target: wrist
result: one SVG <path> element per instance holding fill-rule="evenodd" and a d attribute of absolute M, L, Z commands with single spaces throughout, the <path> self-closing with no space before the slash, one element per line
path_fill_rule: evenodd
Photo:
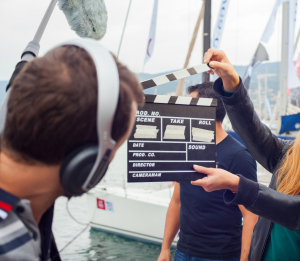
<path fill-rule="evenodd" d="M 170 251 L 170 247 L 168 246 L 162 245 L 161 249 L 162 253 L 164 251 Z"/>
<path fill-rule="evenodd" d="M 240 79 L 237 73 L 235 72 L 234 74 L 230 76 L 222 77 L 223 85 L 226 92 L 228 92 L 232 93 L 236 91 L 237 90 L 240 83 Z"/>
<path fill-rule="evenodd" d="M 233 192 L 237 192 L 238 190 L 239 183 L 240 179 L 240 177 L 233 174 L 232 173 L 228 179 L 228 184 L 227 189 L 231 190 Z"/>

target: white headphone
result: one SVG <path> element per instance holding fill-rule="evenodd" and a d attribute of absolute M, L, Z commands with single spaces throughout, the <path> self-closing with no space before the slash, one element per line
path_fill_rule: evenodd
<path fill-rule="evenodd" d="M 109 164 L 111 156 L 116 144 L 111 135 L 112 126 L 118 102 L 119 94 L 119 78 L 117 66 L 111 54 L 101 45 L 97 41 L 90 39 L 76 39 L 59 44 L 54 48 L 62 46 L 71 45 L 79 47 L 87 51 L 92 58 L 96 67 L 98 87 L 97 119 L 98 144 L 86 144 L 75 149 L 67 155 L 62 164 L 60 172 L 60 177 L 62 185 L 69 196 L 81 195 L 97 185 L 105 174 Z M 0 113 L 0 132 L 4 131 L 8 97 L 9 99 L 10 89 L 9 89 L 2 105 Z"/>

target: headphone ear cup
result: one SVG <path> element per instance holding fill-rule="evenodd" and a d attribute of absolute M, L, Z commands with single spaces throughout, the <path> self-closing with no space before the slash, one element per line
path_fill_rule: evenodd
<path fill-rule="evenodd" d="M 61 183 L 65 191 L 68 196 L 77 196 L 81 195 L 86 192 L 82 188 L 83 184 L 84 184 L 96 161 L 97 156 L 98 152 L 98 145 L 94 144 L 89 145 L 81 146 L 67 155 L 62 164 L 60 171 L 60 177 Z"/>

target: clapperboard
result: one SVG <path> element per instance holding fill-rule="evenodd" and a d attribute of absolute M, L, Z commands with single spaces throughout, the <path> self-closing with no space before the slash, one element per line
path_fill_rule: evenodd
<path fill-rule="evenodd" d="M 132 132 L 128 140 L 128 182 L 150 182 L 194 180 L 204 177 L 204 175 L 194 171 L 193 166 L 195 164 L 207 167 L 216 167 L 216 145 L 215 120 L 217 100 L 213 99 L 175 96 L 157 95 L 145 95 L 145 105 L 137 110 L 135 124 Z M 173 79 L 165 75 L 160 77 L 160 82 L 155 78 L 142 83 L 144 88 L 154 84 L 157 86 L 166 81 L 164 77 Z M 201 72 L 205 69 L 210 70 L 206 65 L 202 65 Z"/>

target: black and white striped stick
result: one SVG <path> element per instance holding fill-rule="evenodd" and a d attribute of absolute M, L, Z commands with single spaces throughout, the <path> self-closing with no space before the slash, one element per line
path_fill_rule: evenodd
<path fill-rule="evenodd" d="M 148 103 L 156 103 L 165 104 L 182 105 L 197 106 L 216 107 L 217 105 L 217 99 L 209 98 L 196 98 L 179 96 L 161 95 L 147 95 L 149 94 L 145 95 L 145 102 Z"/>
<path fill-rule="evenodd" d="M 207 64 L 202 64 L 197 66 L 181 70 L 165 75 L 160 76 L 141 82 L 143 89 L 146 89 L 157 86 L 187 77 L 207 71 L 214 69 Z"/>

